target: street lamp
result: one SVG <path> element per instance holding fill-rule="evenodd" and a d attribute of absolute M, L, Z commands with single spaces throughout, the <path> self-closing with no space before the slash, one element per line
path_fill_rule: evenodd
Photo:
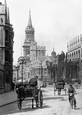
<path fill-rule="evenodd" d="M 26 64 L 24 57 L 21 57 L 20 62 L 20 63 L 22 66 L 21 70 L 22 68 L 22 75 L 21 73 L 22 77 L 22 84 L 23 82 L 23 68 L 24 70 L 23 64 Z"/>
<path fill-rule="evenodd" d="M 43 82 L 43 68 L 41 64 L 41 79 Z"/>
<path fill-rule="evenodd" d="M 15 66 L 17 73 L 17 81 L 19 77 L 18 70 L 19 72 L 19 65 L 18 65 L 16 66 Z"/>
<path fill-rule="evenodd" d="M 57 64 L 55 64 L 55 82 L 57 82 L 57 68 L 58 68 Z"/>

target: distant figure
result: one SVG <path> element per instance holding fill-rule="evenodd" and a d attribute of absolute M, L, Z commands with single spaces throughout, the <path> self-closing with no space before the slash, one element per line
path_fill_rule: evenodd
<path fill-rule="evenodd" d="M 36 87 L 38 84 L 38 76 L 34 76 L 34 78 L 31 78 L 29 82 L 30 86 L 32 87 Z"/>
<path fill-rule="evenodd" d="M 10 88 L 14 91 L 15 84 L 16 83 L 12 82 L 12 87 Z"/>

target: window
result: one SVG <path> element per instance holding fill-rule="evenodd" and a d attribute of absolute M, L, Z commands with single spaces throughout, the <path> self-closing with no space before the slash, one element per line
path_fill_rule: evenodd
<path fill-rule="evenodd" d="M 81 49 L 81 58 L 82 56 L 82 47 Z"/>

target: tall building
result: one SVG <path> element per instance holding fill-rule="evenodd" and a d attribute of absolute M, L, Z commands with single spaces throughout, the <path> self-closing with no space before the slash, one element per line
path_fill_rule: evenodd
<path fill-rule="evenodd" d="M 78 60 L 78 58 L 81 62 L 82 60 L 82 35 L 79 36 L 78 34 L 78 36 L 74 38 L 67 43 L 67 59 L 69 60 L 73 60 L 71 61 L 75 60 Z"/>
<path fill-rule="evenodd" d="M 5 1 L 5 2 L 3 5 L 0 1 L 0 92 L 8 91 L 11 90 L 12 81 L 13 73 L 13 42 L 14 34 L 12 24 L 10 24 L 9 8 L 7 6 L 6 0 Z"/>
<path fill-rule="evenodd" d="M 28 78 L 33 76 L 37 74 L 39 72 L 37 71 L 41 71 L 40 70 L 42 62 L 45 57 L 45 55 L 46 47 L 44 46 L 38 46 L 36 41 L 35 40 L 35 35 L 34 37 L 35 31 L 32 25 L 31 14 L 30 10 L 29 12 L 29 17 L 28 24 L 25 30 L 25 38 L 23 46 L 23 56 L 21 56 L 18 58 L 18 62 L 20 65 L 20 75 L 22 78 L 22 69 L 24 74 L 23 77 L 24 78 L 28 77 L 26 78 Z M 23 61 L 27 62 L 22 64 L 23 63 L 21 63 L 23 59 L 25 60 Z M 25 76 L 27 77 L 24 77 Z"/>
<path fill-rule="evenodd" d="M 34 29 L 32 25 L 31 16 L 31 12 L 29 10 L 29 17 L 28 26 L 26 27 L 25 34 L 25 39 L 23 47 L 23 51 L 24 55 L 25 56 L 31 53 L 30 52 L 31 43 L 35 42 L 34 35 Z"/>
<path fill-rule="evenodd" d="M 52 78 L 51 76 L 52 76 L 47 67 L 47 63 L 45 62 L 54 63 L 52 64 L 57 64 L 58 62 L 58 58 L 55 51 L 53 49 L 53 53 L 52 51 L 51 56 L 46 56 L 46 47 L 44 46 L 38 46 L 38 44 L 35 39 L 35 31 L 32 25 L 31 14 L 31 12 L 29 12 L 29 17 L 28 24 L 25 30 L 25 38 L 23 46 L 23 56 L 21 56 L 18 58 L 19 70 L 19 80 L 20 78 L 24 79 L 28 79 L 28 80 L 36 75 L 37 75 L 39 79 L 45 82 L 51 82 Z"/>

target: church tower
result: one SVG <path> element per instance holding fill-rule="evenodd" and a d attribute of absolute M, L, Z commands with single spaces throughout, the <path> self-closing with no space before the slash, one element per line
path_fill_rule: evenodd
<path fill-rule="evenodd" d="M 31 16 L 31 11 L 29 11 L 29 17 L 28 24 L 25 31 L 25 39 L 23 47 L 23 51 L 24 55 L 25 56 L 29 54 L 30 54 L 30 47 L 32 42 L 35 42 L 34 35 L 34 29 L 32 25 Z"/>
<path fill-rule="evenodd" d="M 54 51 L 54 47 L 53 50 L 51 53 L 51 57 L 54 58 L 56 57 L 56 52 Z"/>

